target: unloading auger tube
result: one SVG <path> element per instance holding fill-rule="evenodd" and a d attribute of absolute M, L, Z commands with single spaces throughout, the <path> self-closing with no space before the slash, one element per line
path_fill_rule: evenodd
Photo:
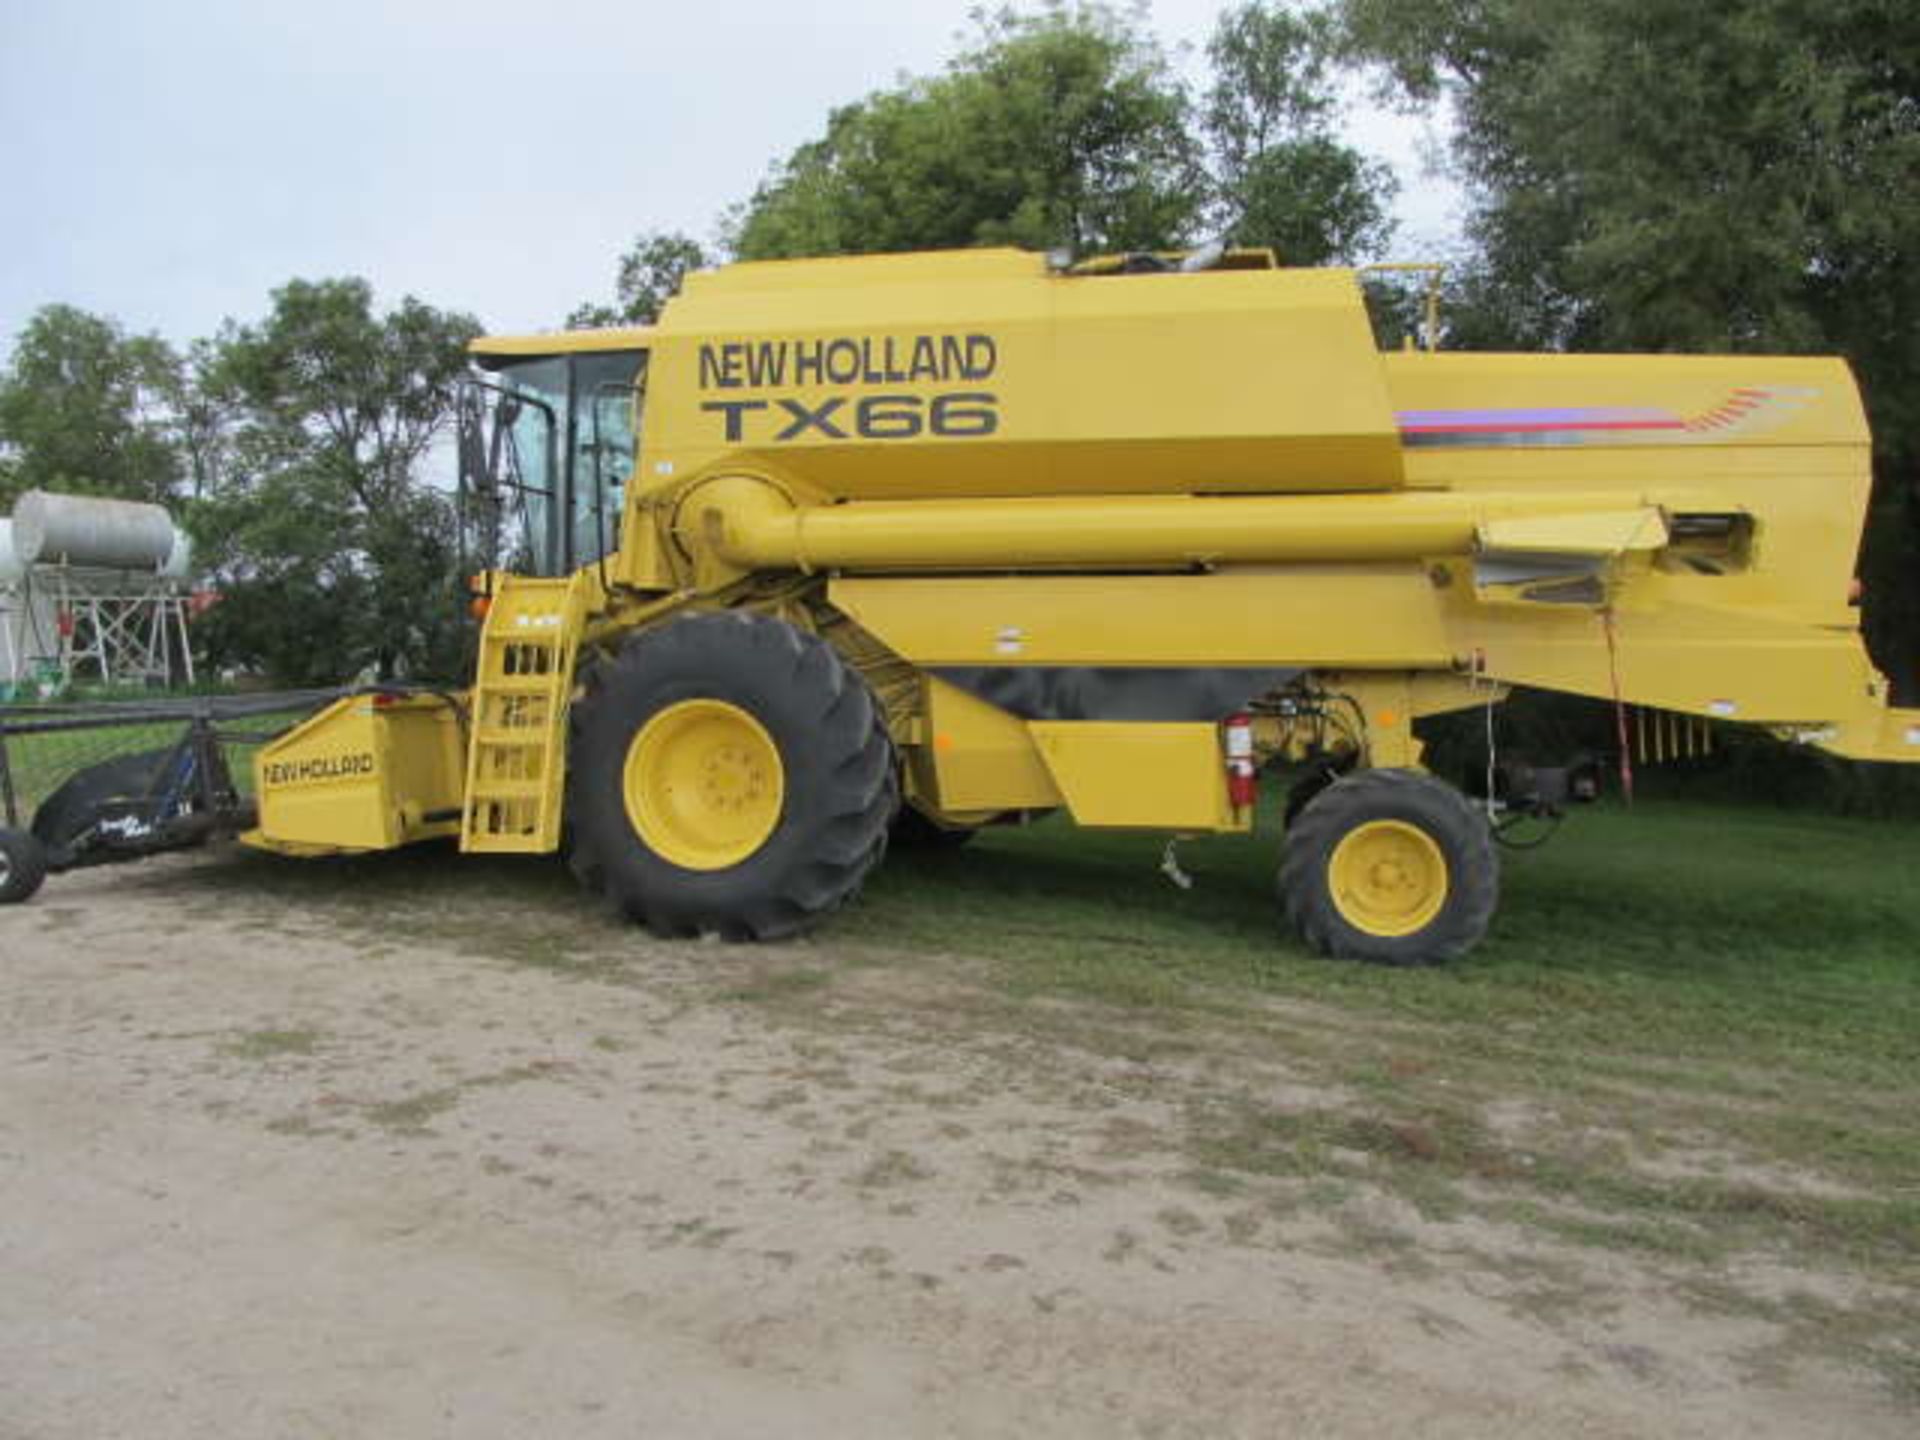
<path fill-rule="evenodd" d="M 1743 722 L 1856 759 L 1920 760 L 1920 713 L 1892 707 L 1848 599 L 1871 481 L 1865 409 L 1842 361 L 1784 356 L 1534 356 L 1381 351 L 1353 272 L 1288 270 L 1260 250 L 1059 265 L 1013 250 L 739 264 L 691 274 L 653 326 L 478 340 L 459 448 L 484 619 L 471 694 L 343 701 L 260 754 L 257 844 L 289 855 L 367 851 L 449 837 L 467 853 L 564 853 L 584 884 L 657 931 L 761 939 L 795 934 L 852 900 L 894 836 L 951 852 L 972 832 L 1056 812 L 1080 826 L 1181 836 L 1250 832 L 1263 804 L 1285 824 L 1277 886 L 1290 924 L 1317 951 L 1397 964 L 1462 955 L 1487 930 L 1499 892 L 1496 842 L 1514 816 L 1552 817 L 1595 792 L 1603 765 L 1575 757 L 1489 755 L 1472 801 L 1425 770 L 1419 723 L 1533 687 L 1639 709 L 1651 733 Z M 1298 777 L 1277 805 L 1256 780 L 1286 770 Z"/>
<path fill-rule="evenodd" d="M 797 506 L 775 482 L 738 474 L 702 482 L 681 503 L 676 531 L 689 542 L 744 571 L 918 570 L 945 571 L 1081 566 L 1171 569 L 1203 564 L 1375 562 L 1472 555 L 1480 528 L 1490 520 L 1618 514 L 1620 495 L 1576 492 L 1530 498 L 1406 492 L 1345 496 L 1107 496 L 1085 499 L 868 501 L 829 506 Z M 1666 522 L 1656 510 L 1635 510 L 1636 548 L 1651 549 L 1667 540 Z"/>

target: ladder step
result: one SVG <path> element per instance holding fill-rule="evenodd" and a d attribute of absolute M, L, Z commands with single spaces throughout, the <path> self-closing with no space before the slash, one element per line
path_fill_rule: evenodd
<path fill-rule="evenodd" d="M 474 808 L 477 812 L 489 804 L 512 804 L 516 801 L 545 801 L 547 797 L 547 781 L 543 780 L 489 780 L 474 791 Z"/>
<path fill-rule="evenodd" d="M 480 685 L 487 694 L 522 695 L 549 695 L 553 690 L 558 677 L 554 675 L 532 677 L 484 677 Z"/>
<path fill-rule="evenodd" d="M 537 636 L 486 635 L 483 643 L 496 650 L 516 649 L 551 658 L 557 654 L 560 647 L 555 640 L 545 635 Z"/>
<path fill-rule="evenodd" d="M 539 835 L 498 834 L 476 831 L 468 834 L 462 845 L 468 853 L 487 854 L 546 854 L 551 848 Z"/>
<path fill-rule="evenodd" d="M 489 726 L 480 727 L 475 734 L 475 740 L 479 745 L 513 750 L 545 748 L 548 742 L 547 728 L 544 724 L 511 729 Z"/>

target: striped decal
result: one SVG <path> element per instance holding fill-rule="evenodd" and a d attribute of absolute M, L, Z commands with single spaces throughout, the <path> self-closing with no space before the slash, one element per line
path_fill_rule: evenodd
<path fill-rule="evenodd" d="M 1800 388 L 1764 387 L 1735 389 L 1722 402 L 1699 415 L 1684 417 L 1670 410 L 1652 407 L 1566 407 L 1400 411 L 1395 417 L 1404 444 L 1410 447 L 1455 446 L 1556 446 L 1649 443 L 1704 443 L 1737 433 L 1771 428 L 1787 419 L 1817 392 Z"/>

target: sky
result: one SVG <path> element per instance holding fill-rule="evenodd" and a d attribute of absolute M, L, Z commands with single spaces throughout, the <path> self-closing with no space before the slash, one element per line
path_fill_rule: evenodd
<path fill-rule="evenodd" d="M 553 328 L 581 300 L 610 298 L 617 257 L 640 231 L 678 228 L 705 240 L 725 207 L 747 196 L 775 161 L 822 130 L 828 111 L 908 75 L 936 72 L 958 47 L 974 0 L 724 0 L 708 5 L 633 0 L 322 0 L 0 0 L 0 346 L 7 348 L 36 308 L 57 300 L 116 317 L 133 332 L 156 331 L 178 343 L 265 314 L 270 290 L 292 278 L 365 275 L 386 303 L 406 294 L 476 314 L 495 333 Z M 1348 140 L 1396 167 L 1402 181 L 1400 258 L 1430 258 L 1451 230 L 1459 196 L 1422 163 L 1433 139 L 1424 123 L 1359 104 L 1349 118 Z M 1147 23 L 1194 77 L 1223 0 L 1154 0 Z"/>

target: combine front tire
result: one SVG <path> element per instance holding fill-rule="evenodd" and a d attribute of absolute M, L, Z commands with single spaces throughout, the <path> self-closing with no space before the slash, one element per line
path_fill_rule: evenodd
<path fill-rule="evenodd" d="M 574 706 L 568 801 L 573 869 L 585 883 L 606 893 L 627 913 L 665 936 L 715 932 L 728 939 L 774 939 L 792 935 L 848 901 L 882 854 L 898 800 L 892 747 L 877 707 L 864 682 L 824 642 L 776 619 L 741 613 L 690 616 L 632 637 L 614 659 L 589 675 L 588 691 Z"/>
<path fill-rule="evenodd" d="M 24 903 L 41 888 L 47 873 L 47 855 L 40 842 L 30 833 L 0 827 L 0 904 Z"/>
<path fill-rule="evenodd" d="M 1287 832 L 1278 888 L 1287 916 L 1304 940 L 1322 954 L 1393 965 L 1437 964 L 1465 953 L 1484 936 L 1498 901 L 1498 863 L 1488 824 L 1457 791 L 1431 777 L 1407 770 L 1370 770 L 1333 782 L 1303 807 Z"/>

